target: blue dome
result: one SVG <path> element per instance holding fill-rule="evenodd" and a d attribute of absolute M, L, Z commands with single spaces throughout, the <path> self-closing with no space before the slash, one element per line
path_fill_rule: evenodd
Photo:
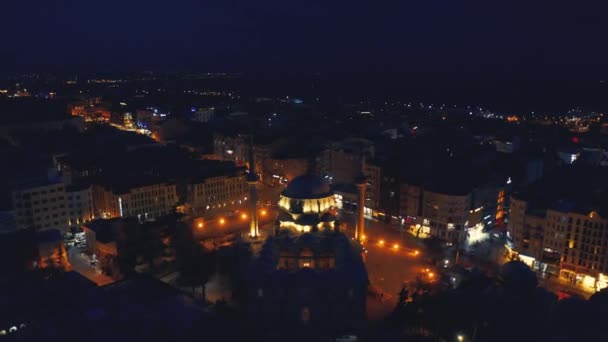
<path fill-rule="evenodd" d="M 305 175 L 294 178 L 287 187 L 282 193 L 283 196 L 295 199 L 315 199 L 329 197 L 333 194 L 329 185 L 323 178 L 313 175 Z"/>

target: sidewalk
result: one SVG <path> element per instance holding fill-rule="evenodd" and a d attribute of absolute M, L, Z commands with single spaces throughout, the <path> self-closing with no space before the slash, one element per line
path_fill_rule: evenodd
<path fill-rule="evenodd" d="M 559 292 L 563 292 L 570 293 L 575 295 L 580 296 L 585 299 L 589 299 L 595 292 L 594 289 L 588 288 L 590 287 L 585 287 L 579 284 L 575 285 L 564 279 L 556 277 L 544 278 L 538 277 L 539 285 L 554 293 Z"/>

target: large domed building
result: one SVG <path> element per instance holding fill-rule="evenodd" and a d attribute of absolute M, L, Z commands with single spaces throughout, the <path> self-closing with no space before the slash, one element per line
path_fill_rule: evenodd
<path fill-rule="evenodd" d="M 294 179 L 280 195 L 279 203 L 279 215 L 278 220 L 280 229 L 293 229 L 298 232 L 302 233 L 320 231 L 326 229 L 334 229 L 336 220 L 335 199 L 328 183 L 322 178 L 312 175 L 304 175 Z"/>
<path fill-rule="evenodd" d="M 279 197 L 279 211 L 275 233 L 264 240 L 259 251 L 252 261 L 246 281 L 246 302 L 251 320 L 256 327 L 264 331 L 283 330 L 293 332 L 303 328 L 308 332 L 311 328 L 331 334 L 337 331 L 355 331 L 365 319 L 368 278 L 362 255 L 362 248 L 357 242 L 340 231 L 340 225 L 337 220 L 333 193 L 328 183 L 321 178 L 313 175 L 306 175 L 294 178 Z"/>

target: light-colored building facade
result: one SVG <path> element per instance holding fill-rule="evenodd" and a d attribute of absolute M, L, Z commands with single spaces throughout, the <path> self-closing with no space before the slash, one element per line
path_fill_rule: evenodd
<path fill-rule="evenodd" d="M 452 243 L 459 243 L 463 241 L 466 228 L 470 225 L 469 220 L 471 198 L 470 194 L 460 195 L 444 194 L 423 189 L 422 193 L 421 214 L 416 220 L 417 224 L 410 227 L 415 235 L 422 238 L 433 236 Z"/>
<path fill-rule="evenodd" d="M 152 184 L 136 186 L 123 190 L 115 190 L 101 186 L 96 186 L 94 192 L 94 197 L 95 209 L 99 216 L 104 218 L 125 217 L 135 217 L 142 221 L 153 220 L 159 217 L 173 213 L 176 207 L 178 200 L 175 183 L 166 182 L 160 182 Z"/>
<path fill-rule="evenodd" d="M 66 186 L 63 182 L 56 183 L 42 184 L 23 187 L 13 192 L 13 203 L 16 226 L 20 229 L 32 229 L 37 230 L 58 229 L 65 232 L 71 227 L 76 227 L 83 223 L 87 222 L 95 218 L 94 213 L 92 195 L 92 190 L 90 186 L 82 187 Z"/>
<path fill-rule="evenodd" d="M 567 206 L 548 209 L 531 210 L 528 201 L 512 197 L 510 219 L 508 225 L 508 231 L 512 256 L 523 261 L 532 268 L 538 271 L 556 275 L 572 284 L 580 285 L 590 290 L 598 290 L 608 286 L 608 235 L 606 231 L 608 225 L 608 219 L 593 211 L 586 213 L 580 213 L 567 209 Z"/>
<path fill-rule="evenodd" d="M 202 215 L 200 216 L 211 215 L 220 212 L 234 210 L 239 207 L 246 205 L 247 193 L 248 189 L 245 174 L 240 174 L 209 177 L 197 182 L 193 182 L 187 186 L 187 197 L 186 204 L 189 212 L 195 215 Z"/>

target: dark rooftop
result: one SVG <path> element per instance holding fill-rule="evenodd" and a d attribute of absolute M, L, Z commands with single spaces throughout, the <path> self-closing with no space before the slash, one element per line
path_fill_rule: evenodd
<path fill-rule="evenodd" d="M 528 186 L 517 189 L 512 196 L 516 198 L 528 201 L 528 210 L 532 212 L 550 209 L 566 212 L 574 212 L 586 215 L 595 210 L 603 217 L 608 217 L 608 178 L 605 174 L 605 170 L 601 168 L 575 164 L 571 166 L 566 166 L 555 170 L 540 180 Z"/>
<path fill-rule="evenodd" d="M 284 196 L 295 199 L 311 199 L 324 198 L 332 195 L 332 193 L 329 184 L 322 178 L 318 176 L 307 174 L 294 178 L 282 193 Z"/>

